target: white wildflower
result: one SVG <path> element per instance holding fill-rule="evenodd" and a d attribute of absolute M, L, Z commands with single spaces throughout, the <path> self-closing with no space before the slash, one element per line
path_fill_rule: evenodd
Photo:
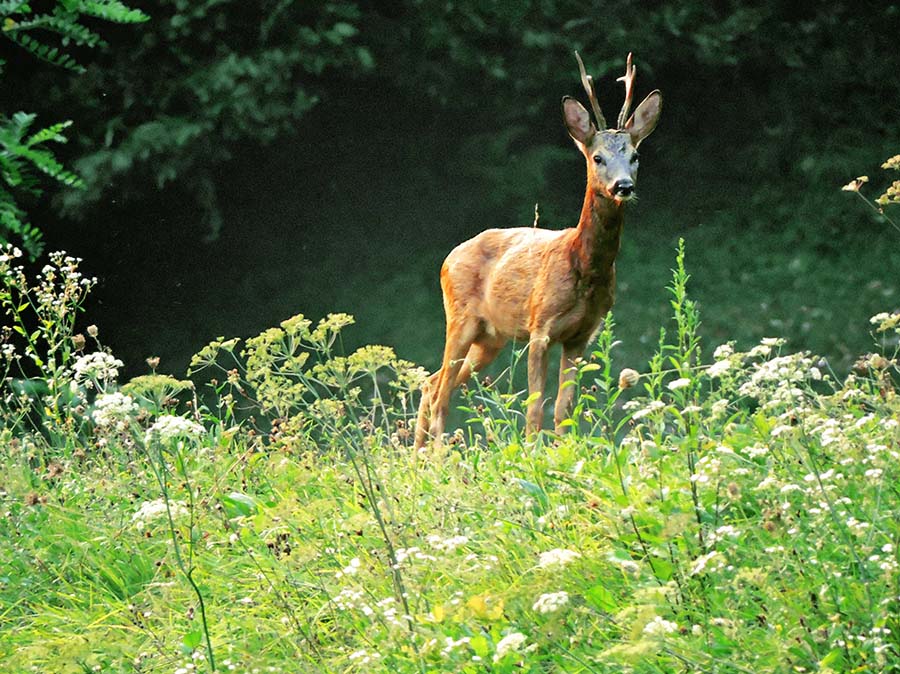
<path fill-rule="evenodd" d="M 663 409 L 666 405 L 661 401 L 657 400 L 653 400 L 646 406 L 634 413 L 632 418 L 636 420 L 640 419 L 652 413 Z"/>
<path fill-rule="evenodd" d="M 369 653 L 365 650 L 359 650 L 350 654 L 347 659 L 361 666 L 369 665 L 374 660 L 380 659 L 380 654 L 376 652 Z"/>
<path fill-rule="evenodd" d="M 692 381 L 688 378 L 681 377 L 670 382 L 667 386 L 669 389 L 673 391 L 689 386 Z"/>
<path fill-rule="evenodd" d="M 336 578 L 340 578 L 346 575 L 354 575 L 358 572 L 361 565 L 360 559 L 356 557 L 350 560 L 349 564 L 340 571 L 335 574 Z"/>
<path fill-rule="evenodd" d="M 118 430 L 123 430 L 131 416 L 139 410 L 138 406 L 130 396 L 117 392 L 107 394 L 100 394 L 95 401 L 95 407 L 91 415 L 96 425 L 102 428 L 108 428 L 112 427 Z"/>
<path fill-rule="evenodd" d="M 734 349 L 732 343 L 727 343 L 718 346 L 715 350 L 713 356 L 716 361 L 721 361 L 726 360 L 731 357 L 734 353 Z"/>
<path fill-rule="evenodd" d="M 0 255 L 0 264 L 5 264 L 11 262 L 13 259 L 21 257 L 22 252 L 19 248 L 15 247 L 10 244 L 6 244 L 4 247 L 0 248 L 3 251 Z"/>
<path fill-rule="evenodd" d="M 162 442 L 166 442 L 176 438 L 183 437 L 196 438 L 202 435 L 206 430 L 199 424 L 183 417 L 171 415 L 162 415 L 149 427 L 145 435 L 145 443 L 150 444 L 155 438 Z"/>
<path fill-rule="evenodd" d="M 77 383 L 82 384 L 89 388 L 93 388 L 96 383 L 101 387 L 117 378 L 119 369 L 123 366 L 123 362 L 108 353 L 100 351 L 80 356 L 73 365 L 74 378 Z"/>
<path fill-rule="evenodd" d="M 692 576 L 709 571 L 716 571 L 720 569 L 724 566 L 724 559 L 721 553 L 713 550 L 712 552 L 702 555 L 695 559 L 689 574 Z M 714 564 L 710 563 L 717 562 Z"/>
<path fill-rule="evenodd" d="M 563 567 L 581 556 L 578 552 L 566 549 L 557 548 L 540 553 L 538 565 L 541 568 Z"/>
<path fill-rule="evenodd" d="M 151 501 L 146 501 L 142 502 L 139 508 L 132 516 L 132 521 L 135 527 L 141 530 L 150 522 L 167 516 L 167 512 L 166 501 L 162 498 Z M 168 509 L 173 520 L 188 514 L 188 509 L 183 501 L 174 501 L 170 500 L 168 504 Z"/>
<path fill-rule="evenodd" d="M 518 651 L 525 642 L 527 637 L 523 634 L 518 632 L 512 632 L 501 639 L 496 645 L 495 653 L 493 658 L 494 662 L 498 662 L 509 653 Z"/>
<path fill-rule="evenodd" d="M 645 625 L 643 629 L 643 633 L 650 636 L 660 636 L 674 632 L 678 629 L 677 623 L 663 619 L 659 616 L 655 616 L 652 620 Z"/>
<path fill-rule="evenodd" d="M 741 452 L 745 454 L 750 458 L 754 458 L 766 455 L 769 451 L 768 447 L 761 445 L 752 445 L 742 449 Z"/>
<path fill-rule="evenodd" d="M 707 368 L 706 373 L 711 378 L 719 377 L 729 370 L 731 369 L 731 360 L 719 360 Z"/>
<path fill-rule="evenodd" d="M 457 547 L 467 544 L 469 540 L 467 536 L 460 535 L 444 538 L 436 534 L 431 534 L 426 539 L 431 546 L 433 548 L 440 551 L 447 552 L 455 551 Z"/>
<path fill-rule="evenodd" d="M 569 603 L 569 597 L 568 593 L 564 591 L 553 593 L 547 593 L 540 595 L 533 605 L 531 609 L 543 614 L 552 613 L 560 609 Z"/>
<path fill-rule="evenodd" d="M 761 344 L 752 348 L 747 354 L 748 358 L 755 358 L 761 356 L 768 356 L 771 352 L 771 347 L 767 345 Z"/>

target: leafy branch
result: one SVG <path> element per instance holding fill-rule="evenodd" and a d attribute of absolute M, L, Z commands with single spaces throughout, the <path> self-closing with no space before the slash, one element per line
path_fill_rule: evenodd
<path fill-rule="evenodd" d="M 27 135 L 35 120 L 35 114 L 18 112 L 9 117 L 0 112 L 0 244 L 9 243 L 14 239 L 19 241 L 33 260 L 42 251 L 41 232 L 27 221 L 25 213 L 17 204 L 16 192 L 39 197 L 43 192 L 36 174 L 42 174 L 68 187 L 84 188 L 83 180 L 64 167 L 46 146 L 49 142 L 64 143 L 68 140 L 62 133 L 72 122 L 67 121 L 54 124 Z M 2 0 L 0 4 L 0 34 L 38 59 L 79 74 L 86 70 L 69 51 L 71 46 L 92 48 L 106 45 L 98 33 L 80 23 L 82 16 L 97 18 L 116 23 L 134 23 L 146 21 L 149 17 L 139 10 L 132 9 L 117 0 L 59 0 L 51 13 L 36 14 L 26 0 Z M 55 43 L 47 42 L 45 33 L 55 36 Z M 0 58 L 0 76 L 6 62 Z"/>

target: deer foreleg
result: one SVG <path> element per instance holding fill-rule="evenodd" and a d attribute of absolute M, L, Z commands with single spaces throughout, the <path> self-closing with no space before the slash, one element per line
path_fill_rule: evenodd
<path fill-rule="evenodd" d="M 543 394 L 547 372 L 549 337 L 533 337 L 529 346 L 528 364 L 529 396 L 530 401 L 526 415 L 526 434 L 531 435 L 541 430 L 543 407 Z"/>
<path fill-rule="evenodd" d="M 558 393 L 554 413 L 555 428 L 557 433 L 561 433 L 565 430 L 561 426 L 562 422 L 569 417 L 575 393 L 575 383 L 577 372 L 575 361 L 581 354 L 584 346 L 580 345 L 563 345 L 560 367 Z"/>

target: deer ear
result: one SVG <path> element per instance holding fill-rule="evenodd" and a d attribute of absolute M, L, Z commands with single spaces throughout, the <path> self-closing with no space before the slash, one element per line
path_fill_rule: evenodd
<path fill-rule="evenodd" d="M 562 99 L 563 114 L 566 127 L 571 137 L 578 143 L 582 145 L 587 145 L 591 137 L 596 134 L 597 130 L 594 126 L 591 120 L 588 111 L 575 99 L 567 96 Z"/>
<path fill-rule="evenodd" d="M 636 147 L 648 136 L 652 133 L 656 126 L 661 112 L 662 102 L 662 98 L 659 90 L 655 90 L 646 97 L 631 116 L 625 125 L 625 130 L 631 135 L 633 145 Z"/>

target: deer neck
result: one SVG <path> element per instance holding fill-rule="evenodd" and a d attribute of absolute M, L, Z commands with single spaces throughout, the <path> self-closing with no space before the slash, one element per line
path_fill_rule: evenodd
<path fill-rule="evenodd" d="M 623 226 L 624 204 L 597 193 L 587 187 L 584 202 L 573 245 L 574 262 L 578 272 L 578 276 L 590 282 L 602 282 L 611 280 L 616 257 L 619 251 Z"/>

